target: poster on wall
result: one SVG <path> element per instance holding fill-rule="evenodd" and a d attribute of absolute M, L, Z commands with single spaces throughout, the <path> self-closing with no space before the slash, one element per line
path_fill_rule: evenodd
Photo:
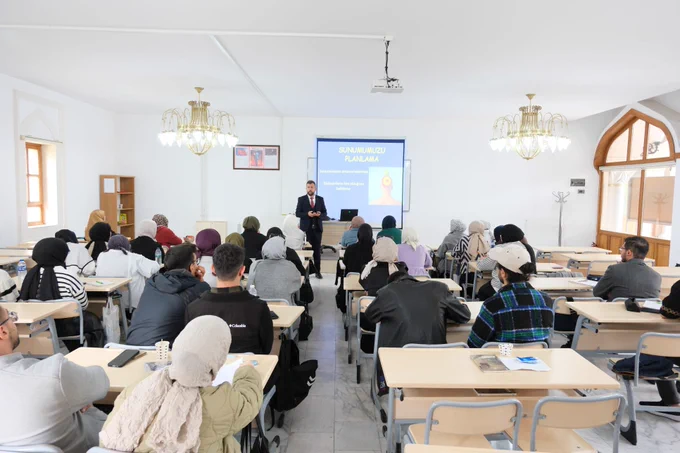
<path fill-rule="evenodd" d="M 233 148 L 233 169 L 238 170 L 280 170 L 280 147 L 276 145 L 238 145 Z"/>

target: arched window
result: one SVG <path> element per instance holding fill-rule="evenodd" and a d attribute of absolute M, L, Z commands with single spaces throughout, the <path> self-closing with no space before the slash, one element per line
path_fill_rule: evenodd
<path fill-rule="evenodd" d="M 598 245 L 617 253 L 626 237 L 636 235 L 644 236 L 650 243 L 649 257 L 655 259 L 658 266 L 667 266 L 669 261 L 673 199 L 675 178 L 675 146 L 669 130 L 662 122 L 635 110 L 630 110 L 605 133 L 597 148 L 594 161 L 595 167 L 600 173 L 600 197 L 598 219 Z"/>

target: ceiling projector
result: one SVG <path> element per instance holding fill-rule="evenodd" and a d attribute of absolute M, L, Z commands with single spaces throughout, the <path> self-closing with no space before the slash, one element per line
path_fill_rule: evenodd
<path fill-rule="evenodd" d="M 404 89 L 399 80 L 393 78 L 389 81 L 385 79 L 379 79 L 374 81 L 371 89 L 371 93 L 379 93 L 396 94 L 403 93 Z"/>

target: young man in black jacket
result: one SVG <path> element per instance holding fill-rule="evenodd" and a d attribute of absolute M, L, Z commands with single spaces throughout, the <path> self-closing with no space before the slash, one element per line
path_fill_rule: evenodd
<path fill-rule="evenodd" d="M 230 352 L 235 353 L 252 352 L 258 354 L 270 354 L 273 342 L 273 324 L 267 303 L 243 290 L 239 283 L 245 271 L 244 261 L 245 255 L 244 249 L 238 246 L 226 243 L 216 248 L 213 254 L 213 261 L 212 270 L 217 276 L 217 285 L 190 305 L 187 311 L 187 322 L 202 315 L 212 315 L 220 317 L 228 323 L 231 330 L 232 340 Z"/>

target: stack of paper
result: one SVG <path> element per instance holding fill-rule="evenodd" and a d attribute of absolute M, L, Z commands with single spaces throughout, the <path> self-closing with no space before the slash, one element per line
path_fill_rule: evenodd
<path fill-rule="evenodd" d="M 226 382 L 231 383 L 233 382 L 234 376 L 239 367 L 244 363 L 242 358 L 230 363 L 226 364 L 221 367 L 219 371 L 212 384 L 212 386 L 216 387 Z"/>
<path fill-rule="evenodd" d="M 585 279 L 578 279 L 576 280 L 572 280 L 572 282 L 589 286 L 594 288 L 597 284 L 598 282 L 593 280 Z"/>
<path fill-rule="evenodd" d="M 550 371 L 550 369 L 544 362 L 537 358 L 533 357 L 499 357 L 500 361 L 511 371 L 521 370 L 540 371 Z"/>

